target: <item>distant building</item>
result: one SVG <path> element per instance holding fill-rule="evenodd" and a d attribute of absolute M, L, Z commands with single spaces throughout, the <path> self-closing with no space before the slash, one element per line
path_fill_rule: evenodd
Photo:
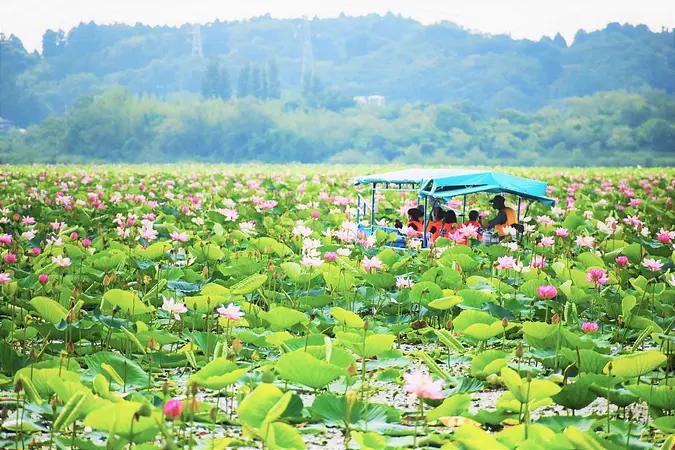
<path fill-rule="evenodd" d="M 368 96 L 356 96 L 352 99 L 357 103 L 366 105 L 385 106 L 386 104 L 386 97 L 379 95 L 372 95 Z"/>
<path fill-rule="evenodd" d="M 0 116 L 0 132 L 7 132 L 10 130 L 18 127 L 15 123 L 9 120 L 1 118 Z"/>

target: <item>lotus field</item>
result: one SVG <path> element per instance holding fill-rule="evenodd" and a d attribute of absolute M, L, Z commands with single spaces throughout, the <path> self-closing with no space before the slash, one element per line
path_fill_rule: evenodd
<path fill-rule="evenodd" d="M 488 247 L 461 234 L 438 239 L 429 250 L 414 244 L 395 250 L 385 245 L 397 236 L 379 231 L 368 237 L 356 230 L 357 193 L 370 199 L 370 188 L 354 188 L 353 177 L 378 171 L 375 167 L 209 166 L 0 167 L 0 448 L 119 449 L 331 448 L 556 449 L 669 449 L 675 447 L 675 207 L 675 170 L 612 169 L 558 170 L 511 169 L 506 172 L 547 182 L 556 207 L 522 203 L 525 232 Z M 390 226 L 418 203 L 414 193 L 388 191 L 378 194 L 377 223 Z M 494 217 L 487 193 L 467 196 L 467 210 L 477 210 L 485 220 Z M 447 205 L 461 211 L 461 197 Z"/>

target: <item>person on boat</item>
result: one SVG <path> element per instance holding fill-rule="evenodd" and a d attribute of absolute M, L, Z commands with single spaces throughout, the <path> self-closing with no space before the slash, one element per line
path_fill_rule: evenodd
<path fill-rule="evenodd" d="M 409 220 L 407 227 L 411 228 L 416 231 L 421 235 L 423 231 L 423 221 L 422 223 L 423 212 L 418 208 L 412 208 L 407 211 Z"/>
<path fill-rule="evenodd" d="M 432 242 L 436 240 L 441 234 L 443 227 L 443 217 L 444 213 L 441 207 L 435 206 L 432 210 L 432 215 L 431 219 L 427 224 L 427 231 L 430 235 Z"/>
<path fill-rule="evenodd" d="M 505 205 L 505 198 L 500 195 L 496 195 L 490 202 L 494 209 L 498 210 L 497 216 L 488 222 L 487 228 L 494 228 L 502 239 L 505 235 L 504 228 L 511 225 L 517 224 L 517 215 L 513 209 Z"/>
<path fill-rule="evenodd" d="M 464 224 L 470 224 L 480 229 L 482 228 L 482 224 L 479 219 L 479 212 L 475 210 L 471 210 L 469 213 L 469 220 Z"/>
<path fill-rule="evenodd" d="M 443 229 L 441 235 L 443 237 L 449 237 L 456 231 L 457 227 L 457 219 L 455 211 L 451 210 L 444 212 L 443 221 Z"/>

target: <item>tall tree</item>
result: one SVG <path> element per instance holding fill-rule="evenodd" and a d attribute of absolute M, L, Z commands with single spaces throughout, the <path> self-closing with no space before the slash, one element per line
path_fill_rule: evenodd
<path fill-rule="evenodd" d="M 201 93 L 204 99 L 209 99 L 219 97 L 219 88 L 221 83 L 220 62 L 218 58 L 215 57 L 210 59 L 202 79 Z"/>
<path fill-rule="evenodd" d="M 43 52 L 43 56 L 46 58 L 57 56 L 60 54 L 65 46 L 66 42 L 64 31 L 60 29 L 56 32 L 50 29 L 48 29 L 44 34 L 42 38 Z"/>
<path fill-rule="evenodd" d="M 269 85 L 268 81 L 267 72 L 265 68 L 262 69 L 261 84 L 261 99 L 266 101 L 269 96 Z"/>
<path fill-rule="evenodd" d="M 268 83 L 269 87 L 268 90 L 268 94 L 269 98 L 276 99 L 280 98 L 280 85 L 279 74 L 277 66 L 275 61 L 272 57 L 268 64 L 268 72 L 269 74 L 268 79 L 269 79 Z"/>
<path fill-rule="evenodd" d="M 261 75 L 260 69 L 257 65 L 253 67 L 251 74 L 251 95 L 257 98 L 261 98 L 262 94 Z"/>
<path fill-rule="evenodd" d="M 250 64 L 247 63 L 240 71 L 239 74 L 237 86 L 237 97 L 244 98 L 251 95 L 251 69 Z"/>
<path fill-rule="evenodd" d="M 218 96 L 225 101 L 228 101 L 232 96 L 232 90 L 228 71 L 226 67 L 222 66 L 220 72 L 218 88 Z"/>

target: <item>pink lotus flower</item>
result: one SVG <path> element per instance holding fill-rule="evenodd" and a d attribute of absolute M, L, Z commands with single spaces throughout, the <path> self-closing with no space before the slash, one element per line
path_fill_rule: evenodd
<path fill-rule="evenodd" d="M 476 239 L 478 236 L 478 228 L 472 224 L 462 224 L 458 230 L 458 233 L 462 235 L 465 238 L 472 238 Z"/>
<path fill-rule="evenodd" d="M 536 255 L 538 256 L 535 256 L 531 259 L 530 266 L 534 268 L 543 268 L 546 264 L 546 258 L 540 255 Z"/>
<path fill-rule="evenodd" d="M 38 278 L 39 283 L 43 285 L 47 284 L 49 281 L 49 276 L 46 274 L 40 274 Z"/>
<path fill-rule="evenodd" d="M 620 266 L 626 266 L 628 263 L 628 257 L 623 255 L 621 255 L 616 258 L 616 263 Z"/>
<path fill-rule="evenodd" d="M 418 398 L 437 399 L 442 398 L 442 393 L 444 381 L 441 379 L 434 381 L 430 375 L 424 374 L 419 370 L 418 370 L 413 373 L 405 373 L 403 377 L 406 383 L 402 388 L 406 391 L 415 394 Z"/>
<path fill-rule="evenodd" d="M 555 231 L 556 236 L 563 238 L 568 236 L 569 234 L 569 230 L 566 228 L 557 228 Z"/>
<path fill-rule="evenodd" d="M 382 268 L 382 262 L 375 256 L 371 258 L 368 258 L 367 255 L 361 263 L 361 265 L 366 271 L 370 270 L 374 270 Z"/>
<path fill-rule="evenodd" d="M 661 270 L 664 264 L 660 261 L 655 259 L 651 259 L 645 258 L 644 259 L 642 263 L 643 266 L 651 271 L 656 272 Z"/>
<path fill-rule="evenodd" d="M 217 309 L 217 311 L 221 317 L 231 321 L 239 321 L 246 314 L 241 311 L 239 306 L 232 303 L 230 303 L 227 307 L 223 306 Z"/>
<path fill-rule="evenodd" d="M 335 252 L 325 252 L 324 255 L 324 259 L 327 261 L 335 261 L 337 258 L 337 253 Z"/>
<path fill-rule="evenodd" d="M 79 235 L 75 232 L 72 232 L 70 236 L 70 239 L 74 241 L 78 240 L 79 239 Z"/>
<path fill-rule="evenodd" d="M 38 255 L 41 253 L 41 249 L 37 247 L 35 247 L 31 249 L 31 253 L 33 256 L 37 256 Z"/>
<path fill-rule="evenodd" d="M 314 210 L 314 211 L 311 212 L 311 217 L 315 219 L 317 219 L 321 216 L 320 215 L 319 211 Z"/>
<path fill-rule="evenodd" d="M 554 238 L 549 236 L 545 236 L 547 237 L 542 237 L 540 242 L 539 245 L 545 247 L 552 247 L 554 244 Z"/>
<path fill-rule="evenodd" d="M 179 232 L 175 231 L 169 234 L 173 241 L 181 242 L 187 242 L 189 238 L 186 232 Z"/>
<path fill-rule="evenodd" d="M 5 262 L 9 264 L 13 264 L 16 263 L 17 259 L 16 255 L 12 253 L 7 253 L 3 258 Z"/>
<path fill-rule="evenodd" d="M 157 230 L 153 229 L 152 226 L 144 226 L 141 228 L 140 235 L 141 237 L 149 241 L 153 240 L 157 238 Z"/>
<path fill-rule="evenodd" d="M 32 225 L 36 223 L 35 219 L 33 217 L 29 216 L 24 216 L 22 220 L 22 224 L 25 225 Z"/>
<path fill-rule="evenodd" d="M 321 259 L 317 257 L 317 258 L 306 255 L 301 259 L 300 264 L 306 267 L 313 267 L 318 268 L 322 265 L 324 261 Z"/>
<path fill-rule="evenodd" d="M 3 285 L 9 283 L 11 280 L 11 275 L 8 273 L 0 273 L 0 285 Z"/>
<path fill-rule="evenodd" d="M 181 416 L 183 408 L 183 401 L 175 399 L 170 399 L 172 400 L 167 400 L 164 406 L 164 413 L 167 418 L 171 420 L 175 420 Z"/>
<path fill-rule="evenodd" d="M 583 322 L 582 327 L 582 331 L 585 333 L 592 333 L 596 332 L 599 328 L 598 324 L 594 322 Z"/>
<path fill-rule="evenodd" d="M 340 256 L 347 257 L 351 255 L 351 250 L 347 248 L 340 248 L 335 252 Z"/>
<path fill-rule="evenodd" d="M 499 270 L 506 270 L 514 268 L 515 264 L 516 264 L 516 260 L 514 257 L 510 256 L 501 256 L 503 257 L 498 257 L 498 265 L 495 267 Z"/>
<path fill-rule="evenodd" d="M 176 320 L 180 320 L 180 314 L 187 312 L 186 306 L 182 303 L 178 303 L 172 298 L 168 299 L 165 297 L 163 297 L 163 303 L 161 309 L 165 310 L 168 313 L 174 315 Z"/>
<path fill-rule="evenodd" d="M 12 235 L 8 234 L 0 234 L 0 244 L 11 244 L 12 242 Z"/>
<path fill-rule="evenodd" d="M 91 245 L 91 240 L 87 238 L 84 238 L 81 243 L 84 248 L 89 248 Z"/>
<path fill-rule="evenodd" d="M 607 274 L 601 269 L 589 269 L 587 273 L 587 281 L 596 285 L 605 285 L 609 279 Z"/>
<path fill-rule="evenodd" d="M 581 236 L 577 236 L 576 241 L 577 246 L 582 247 L 584 247 L 593 248 L 594 238 L 593 236 L 587 236 L 579 235 Z"/>
<path fill-rule="evenodd" d="M 660 231 L 657 235 L 657 238 L 660 242 L 665 244 L 670 243 L 672 239 L 670 235 L 675 234 L 674 232 L 667 232 L 662 227 Z"/>
<path fill-rule="evenodd" d="M 540 298 L 547 299 L 551 299 L 556 297 L 557 295 L 557 289 L 555 286 L 551 285 L 542 285 L 537 288 L 537 293 Z"/>
<path fill-rule="evenodd" d="M 70 266 L 71 262 L 70 258 L 65 258 L 61 255 L 59 255 L 55 257 L 52 257 L 52 262 L 62 268 L 66 268 Z"/>
<path fill-rule="evenodd" d="M 396 278 L 396 284 L 397 288 L 402 289 L 407 288 L 411 288 L 414 286 L 414 282 L 411 278 L 407 277 L 400 276 Z"/>

